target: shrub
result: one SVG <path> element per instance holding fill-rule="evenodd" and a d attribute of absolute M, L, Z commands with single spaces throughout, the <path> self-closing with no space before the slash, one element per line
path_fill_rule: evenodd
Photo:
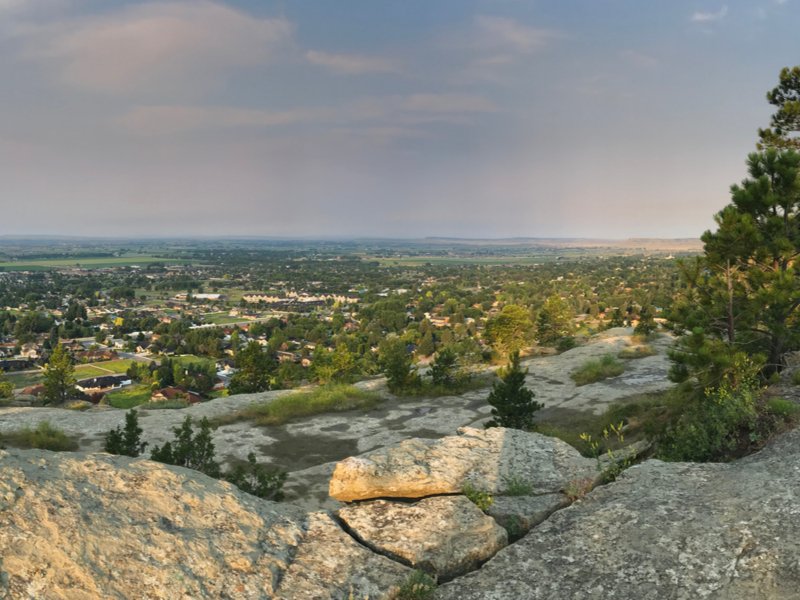
<path fill-rule="evenodd" d="M 556 343 L 556 350 L 559 352 L 564 352 L 576 347 L 577 343 L 576 339 L 572 336 L 564 336 L 559 339 Z"/>
<path fill-rule="evenodd" d="M 247 458 L 247 463 L 238 465 L 223 475 L 225 480 L 237 486 L 243 491 L 268 500 L 279 501 L 283 499 L 282 487 L 287 477 L 287 473 L 279 470 L 269 470 L 263 465 L 256 462 L 255 454 L 251 452 Z"/>
<path fill-rule="evenodd" d="M 220 475 L 220 467 L 215 458 L 215 447 L 211 438 L 211 426 L 207 418 L 203 418 L 200 422 L 200 431 L 194 435 L 191 417 L 187 415 L 181 426 L 173 428 L 175 439 L 171 442 L 167 442 L 162 446 L 157 446 L 153 448 L 151 455 L 152 460 L 168 464 L 194 469 L 217 479 Z"/>
<path fill-rule="evenodd" d="M 47 421 L 41 421 L 34 430 L 28 427 L 17 431 L 8 433 L 2 435 L 2 442 L 14 447 L 23 448 L 33 448 L 54 451 L 73 451 L 78 449 L 78 443 L 72 438 L 68 436 L 62 431 L 54 427 Z"/>
<path fill-rule="evenodd" d="M 117 427 L 111 430 L 106 434 L 105 441 L 105 451 L 112 454 L 123 455 L 134 457 L 139 456 L 144 450 L 148 442 L 141 442 L 141 435 L 144 431 L 139 427 L 137 411 L 130 409 L 125 416 L 125 423 L 124 428 Z"/>
<path fill-rule="evenodd" d="M 571 502 L 581 499 L 587 495 L 593 488 L 594 482 L 590 476 L 586 478 L 574 479 L 568 482 L 564 489 L 562 491 Z"/>
<path fill-rule="evenodd" d="M 757 414 L 755 401 L 758 390 L 756 375 L 760 365 L 742 354 L 736 356 L 731 370 L 723 376 L 722 384 L 715 388 L 706 388 L 699 399 L 690 401 L 678 418 L 666 428 L 659 441 L 658 457 L 665 460 L 684 461 L 704 461 L 723 460 L 729 458 L 743 442 L 742 438 L 755 432 Z"/>
<path fill-rule="evenodd" d="M 615 357 L 611 354 L 607 354 L 598 359 L 594 359 L 585 363 L 571 374 L 571 377 L 577 386 L 581 386 L 617 376 L 623 373 L 625 369 L 624 365 Z"/>
<path fill-rule="evenodd" d="M 791 380 L 794 385 L 800 385 L 800 369 L 797 369 L 792 373 Z"/>

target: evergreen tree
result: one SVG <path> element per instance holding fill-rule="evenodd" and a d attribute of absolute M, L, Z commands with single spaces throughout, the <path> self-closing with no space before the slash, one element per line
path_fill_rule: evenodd
<path fill-rule="evenodd" d="M 118 427 L 108 432 L 105 439 L 105 451 L 112 454 L 125 455 L 133 457 L 139 456 L 144 450 L 148 442 L 141 442 L 141 435 L 144 431 L 139 427 L 138 420 L 138 414 L 136 410 L 132 409 L 125 414 L 125 424 L 123 428 Z"/>
<path fill-rule="evenodd" d="M 151 453 L 151 459 L 163 463 L 195 469 L 209 476 L 218 478 L 221 472 L 219 464 L 215 461 L 215 447 L 212 440 L 210 423 L 205 416 L 200 422 L 200 431 L 195 435 L 192 425 L 192 420 L 190 416 L 186 416 L 181 426 L 173 428 L 174 440 L 163 445 L 154 447 Z"/>
<path fill-rule="evenodd" d="M 458 378 L 457 365 L 457 357 L 454 351 L 450 347 L 446 347 L 439 351 L 430 367 L 430 373 L 432 381 L 435 385 L 450 386 L 454 384 Z"/>
<path fill-rule="evenodd" d="M 562 299 L 559 295 L 552 295 L 546 299 L 539 313 L 537 320 L 537 332 L 538 342 L 543 345 L 555 345 L 560 339 L 571 335 L 574 328 L 574 312 L 567 302 Z"/>
<path fill-rule="evenodd" d="M 386 339 L 379 344 L 379 364 L 387 379 L 389 390 L 395 393 L 416 385 L 417 378 L 412 368 L 412 357 L 408 350 L 405 342 L 400 338 L 395 336 Z"/>
<path fill-rule="evenodd" d="M 637 326 L 634 329 L 634 334 L 638 335 L 647 336 L 658 330 L 658 324 L 655 322 L 652 310 L 647 306 L 643 306 L 639 311 L 639 317 Z"/>
<path fill-rule="evenodd" d="M 800 133 L 800 66 L 782 69 L 779 78 L 779 85 L 767 93 L 767 101 L 778 108 L 771 118 L 771 127 L 759 131 L 760 140 L 758 146 L 762 150 L 769 148 L 792 148 L 800 150 L 800 137 L 796 134 Z"/>
<path fill-rule="evenodd" d="M 520 368 L 519 352 L 511 354 L 509 364 L 501 374 L 500 381 L 495 382 L 488 398 L 488 403 L 493 407 L 491 412 L 493 419 L 487 423 L 485 427 L 505 427 L 526 430 L 534 428 L 534 413 L 544 406 L 540 403 L 535 401 L 533 392 L 525 386 L 525 379 L 528 371 Z"/>
<path fill-rule="evenodd" d="M 76 395 L 75 385 L 74 368 L 69 355 L 61 345 L 57 344 L 51 355 L 49 360 L 44 369 L 44 378 L 43 382 L 45 387 L 44 398 L 44 402 L 48 404 L 62 404 L 67 400 Z"/>

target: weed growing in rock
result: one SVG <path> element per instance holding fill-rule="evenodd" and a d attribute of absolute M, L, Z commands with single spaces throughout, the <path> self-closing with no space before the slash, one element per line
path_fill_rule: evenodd
<path fill-rule="evenodd" d="M 800 406 L 784 398 L 778 397 L 772 397 L 767 402 L 767 410 L 773 415 L 786 421 L 796 414 L 800 411 Z"/>
<path fill-rule="evenodd" d="M 468 482 L 463 486 L 462 493 L 481 510 L 485 512 L 491 507 L 494 502 L 494 498 L 490 492 L 483 490 L 479 490 L 470 483 Z"/>
<path fill-rule="evenodd" d="M 594 480 L 589 477 L 586 478 L 574 479 L 568 482 L 562 491 L 571 502 L 581 499 L 587 495 L 594 488 Z"/>
<path fill-rule="evenodd" d="M 504 489 L 505 487 L 504 495 L 509 496 L 527 496 L 532 494 L 533 490 L 533 486 L 531 482 L 521 477 L 515 475 L 510 477 L 504 478 Z"/>
<path fill-rule="evenodd" d="M 796 369 L 792 374 L 791 379 L 793 385 L 800 385 L 800 369 Z"/>
<path fill-rule="evenodd" d="M 68 436 L 62 431 L 54 427 L 47 421 L 42 421 L 33 429 L 27 427 L 17 431 L 7 433 L 0 435 L 0 444 L 6 444 L 10 446 L 21 448 L 31 448 L 48 450 L 53 451 L 73 451 L 78 449 L 78 443 L 72 438 Z"/>
<path fill-rule="evenodd" d="M 437 585 L 434 579 L 422 571 L 416 570 L 404 581 L 400 588 L 396 597 L 399 600 L 428 600 L 433 598 Z"/>
<path fill-rule="evenodd" d="M 571 377 L 577 386 L 585 385 L 620 375 L 624 372 L 625 366 L 614 356 L 609 353 L 600 358 L 588 361 L 572 373 Z"/>
<path fill-rule="evenodd" d="M 633 456 L 619 457 L 609 446 L 610 440 L 614 438 L 621 447 L 624 443 L 623 422 L 616 424 L 611 424 L 604 428 L 600 439 L 594 439 L 589 433 L 582 433 L 579 438 L 587 444 L 589 454 L 597 459 L 598 464 L 598 468 L 601 472 L 601 480 L 606 483 L 613 481 L 626 469 L 633 464 Z M 605 455 L 607 458 L 607 465 L 604 469 L 601 457 L 601 444 L 605 449 Z"/>
<path fill-rule="evenodd" d="M 643 358 L 655 355 L 656 353 L 655 349 L 651 346 L 647 344 L 642 345 L 630 346 L 620 351 L 617 358 L 624 359 L 634 359 Z"/>

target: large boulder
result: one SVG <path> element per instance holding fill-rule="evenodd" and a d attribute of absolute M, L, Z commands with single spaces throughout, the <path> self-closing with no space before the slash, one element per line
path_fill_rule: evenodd
<path fill-rule="evenodd" d="M 371 548 L 417 569 L 423 570 L 441 580 L 447 580 L 473 570 L 507 544 L 507 532 L 464 496 L 438 496 L 424 499 L 414 503 L 378 500 L 350 505 L 339 510 L 338 515 L 353 535 Z"/>
<path fill-rule="evenodd" d="M 0 453 L 0 598 L 55 598 L 88 600 L 98 598 L 235 598 L 239 599 L 302 598 L 391 597 L 411 570 L 360 545 L 325 513 L 308 513 L 293 506 L 264 501 L 239 491 L 231 485 L 189 470 L 140 459 L 110 456 L 15 450 Z"/>
<path fill-rule="evenodd" d="M 732 600 L 798 599 L 800 587 L 800 431 L 794 430 L 759 453 L 730 464 L 665 463 L 652 460 L 627 470 L 616 482 L 593 490 L 585 499 L 552 515 L 518 542 L 502 550 L 480 569 L 440 588 L 436 597 L 442 600 L 601 598 L 635 598 L 643 600 L 710 598 Z"/>
<path fill-rule="evenodd" d="M 510 481 L 526 481 L 533 495 L 559 492 L 574 480 L 598 477 L 596 461 L 582 457 L 575 449 L 559 439 L 513 429 L 497 428 L 484 429 L 460 428 L 457 435 L 434 440 L 411 439 L 355 457 L 351 457 L 337 463 L 329 487 L 331 497 L 344 502 L 378 498 L 420 498 L 433 495 L 461 493 L 466 484 L 494 494 L 507 492 Z"/>

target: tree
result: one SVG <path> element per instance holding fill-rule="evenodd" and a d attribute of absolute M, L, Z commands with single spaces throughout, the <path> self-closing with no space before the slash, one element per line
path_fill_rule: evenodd
<path fill-rule="evenodd" d="M 495 316 L 488 320 L 485 329 L 485 337 L 499 354 L 510 354 L 519 351 L 529 343 L 532 325 L 528 311 L 520 305 L 508 304 Z"/>
<path fill-rule="evenodd" d="M 539 313 L 537 320 L 537 332 L 538 342 L 543 345 L 556 345 L 561 338 L 569 336 L 573 333 L 574 326 L 573 322 L 574 318 L 574 312 L 567 302 L 562 299 L 559 295 L 552 295 L 546 299 Z"/>
<path fill-rule="evenodd" d="M 771 127 L 758 131 L 760 139 L 758 146 L 761 151 L 770 148 L 784 149 L 791 148 L 800 150 L 800 138 L 796 134 L 800 133 L 800 66 L 782 68 L 779 77 L 779 84 L 767 93 L 767 101 L 778 108 L 771 118 Z"/>
<path fill-rule="evenodd" d="M 354 354 L 348 349 L 347 345 L 343 343 L 339 343 L 331 354 L 331 363 L 333 370 L 333 375 L 332 379 L 337 382 L 348 383 L 352 381 L 357 370 L 356 358 Z"/>
<path fill-rule="evenodd" d="M 125 423 L 124 428 L 117 427 L 111 430 L 106 434 L 105 443 L 105 451 L 112 454 L 132 456 L 130 457 L 136 457 L 140 455 L 148 444 L 141 441 L 141 435 L 144 431 L 139 427 L 138 420 L 138 414 L 136 410 L 132 409 L 125 414 Z"/>
<path fill-rule="evenodd" d="M 540 403 L 535 401 L 533 392 L 525 386 L 525 379 L 528 371 L 521 369 L 520 364 L 519 353 L 515 352 L 511 354 L 509 365 L 501 372 L 500 381 L 495 382 L 488 398 L 488 403 L 493 407 L 491 413 L 493 418 L 487 423 L 485 427 L 505 427 L 526 430 L 534 428 L 534 413 L 544 406 Z"/>
<path fill-rule="evenodd" d="M 257 464 L 255 454 L 251 452 L 248 455 L 246 464 L 239 464 L 222 476 L 225 480 L 237 486 L 243 491 L 261 498 L 274 501 L 279 501 L 283 499 L 282 487 L 287 477 L 287 472 L 279 470 L 269 470 L 262 464 Z"/>
<path fill-rule="evenodd" d="M 50 404 L 61 404 L 70 398 L 76 396 L 74 370 L 70 357 L 64 348 L 59 344 L 55 348 L 51 355 L 49 360 L 44 369 L 44 378 L 43 382 L 45 387 L 44 398 L 45 403 Z"/>
<path fill-rule="evenodd" d="M 200 422 L 200 431 L 195 435 L 192 425 L 192 420 L 190 416 L 186 416 L 181 426 L 172 428 L 176 438 L 171 442 L 167 442 L 162 446 L 155 446 L 151 453 L 151 459 L 162 463 L 185 467 L 197 470 L 211 477 L 218 478 L 221 472 L 219 464 L 215 461 L 215 448 L 211 436 L 211 425 L 205 416 Z"/>
<path fill-rule="evenodd" d="M 658 330 L 658 324 L 655 322 L 652 310 L 647 306 L 643 306 L 639 312 L 639 316 L 638 323 L 634 329 L 634 334 L 637 335 L 647 336 Z"/>
<path fill-rule="evenodd" d="M 406 343 L 400 337 L 394 336 L 383 340 L 379 346 L 379 364 L 387 379 L 389 390 L 395 393 L 413 386 L 418 380 L 412 366 L 412 356 L 408 351 Z"/>
<path fill-rule="evenodd" d="M 272 375 L 275 370 L 275 361 L 262 348 L 257 342 L 251 341 L 236 355 L 236 364 L 237 372 L 232 376 L 229 389 L 231 394 L 263 392 L 270 389 Z"/>
<path fill-rule="evenodd" d="M 430 373 L 432 381 L 435 385 L 450 386 L 456 382 L 458 377 L 457 366 L 457 357 L 454 351 L 450 347 L 446 347 L 439 351 L 430 367 Z"/>

